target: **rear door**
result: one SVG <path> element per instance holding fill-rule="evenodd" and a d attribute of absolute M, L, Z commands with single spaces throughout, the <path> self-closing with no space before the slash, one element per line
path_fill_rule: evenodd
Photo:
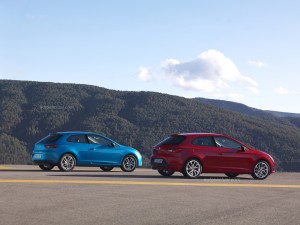
<path fill-rule="evenodd" d="M 219 172 L 217 171 L 220 165 L 221 157 L 219 154 L 220 153 L 219 149 L 216 145 L 214 140 L 212 136 L 200 136 L 193 140 L 192 143 L 195 153 L 198 157 L 202 159 L 203 168 L 203 172 Z"/>
<path fill-rule="evenodd" d="M 67 138 L 67 142 L 71 145 L 71 148 L 76 149 L 77 156 L 77 164 L 81 166 L 88 165 L 90 165 L 90 149 L 91 147 L 87 140 L 86 136 L 83 134 L 74 134 L 76 135 L 72 135 Z"/>

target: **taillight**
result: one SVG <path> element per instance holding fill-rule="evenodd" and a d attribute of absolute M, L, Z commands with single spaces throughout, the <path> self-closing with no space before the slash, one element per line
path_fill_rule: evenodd
<path fill-rule="evenodd" d="M 45 148 L 49 149 L 53 149 L 58 147 L 58 145 L 56 144 L 49 144 L 45 145 Z"/>

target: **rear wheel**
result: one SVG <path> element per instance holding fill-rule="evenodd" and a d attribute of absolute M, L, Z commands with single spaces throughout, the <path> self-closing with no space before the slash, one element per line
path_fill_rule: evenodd
<path fill-rule="evenodd" d="M 101 170 L 105 171 L 106 172 L 110 171 L 115 167 L 107 166 L 100 166 Z"/>
<path fill-rule="evenodd" d="M 53 165 L 49 164 L 45 164 L 43 165 L 39 165 L 40 168 L 44 171 L 49 171 L 53 169 L 55 167 Z"/>
<path fill-rule="evenodd" d="M 194 179 L 199 177 L 202 171 L 202 166 L 199 160 L 195 159 L 191 159 L 186 162 L 184 167 L 183 170 L 183 175 L 188 178 Z"/>
<path fill-rule="evenodd" d="M 125 156 L 122 162 L 121 169 L 125 172 L 131 172 L 135 170 L 137 166 L 137 162 L 136 158 L 132 155 L 128 155 L 126 156 Z"/>
<path fill-rule="evenodd" d="M 159 173 L 163 176 L 172 176 L 173 175 L 175 171 L 169 170 L 158 170 L 158 174 Z"/>
<path fill-rule="evenodd" d="M 72 154 L 66 153 L 68 154 L 64 154 L 61 158 L 59 162 L 58 166 L 61 171 L 66 171 L 64 172 L 72 171 L 74 168 L 76 164 L 76 159 Z"/>
<path fill-rule="evenodd" d="M 234 173 L 225 173 L 226 176 L 230 178 L 234 178 L 238 176 L 240 174 Z"/>
<path fill-rule="evenodd" d="M 251 174 L 254 179 L 258 179 L 261 180 L 265 179 L 269 176 L 270 172 L 270 167 L 268 163 L 264 160 L 261 160 L 257 162 L 254 167 L 253 172 L 252 174 Z"/>

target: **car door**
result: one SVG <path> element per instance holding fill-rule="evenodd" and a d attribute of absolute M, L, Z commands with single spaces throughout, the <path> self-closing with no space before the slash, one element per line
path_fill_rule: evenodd
<path fill-rule="evenodd" d="M 106 138 L 99 135 L 90 134 L 88 135 L 87 136 L 88 140 L 91 145 L 90 152 L 89 157 L 90 155 L 90 160 L 92 165 L 120 165 L 122 151 L 119 146 L 110 140 Z"/>
<path fill-rule="evenodd" d="M 72 135 L 67 138 L 67 142 L 69 143 L 68 148 L 68 150 L 72 149 L 76 152 L 77 158 L 77 165 L 84 166 L 90 165 L 90 147 L 91 147 L 87 140 L 85 135 L 83 134 L 74 134 L 76 135 Z"/>
<path fill-rule="evenodd" d="M 202 162 L 203 166 L 203 172 L 214 172 L 218 169 L 220 157 L 219 153 L 219 149 L 216 145 L 212 136 L 202 136 L 198 137 L 192 141 L 193 146 L 196 156 L 200 158 Z"/>
<path fill-rule="evenodd" d="M 216 156 L 215 155 L 217 163 L 218 161 L 218 166 L 220 170 L 220 172 L 244 172 L 248 171 L 251 166 L 252 160 L 251 153 L 242 149 L 242 145 L 240 143 L 226 137 L 214 137 L 215 142 L 218 148 Z"/>

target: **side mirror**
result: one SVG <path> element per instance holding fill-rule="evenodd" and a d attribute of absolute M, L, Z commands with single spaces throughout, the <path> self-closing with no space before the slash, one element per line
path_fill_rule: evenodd
<path fill-rule="evenodd" d="M 242 145 L 241 148 L 242 151 L 244 152 L 248 150 L 248 148 Z"/>
<path fill-rule="evenodd" d="M 118 145 L 116 143 L 112 142 L 111 141 L 110 147 L 116 147 Z"/>

